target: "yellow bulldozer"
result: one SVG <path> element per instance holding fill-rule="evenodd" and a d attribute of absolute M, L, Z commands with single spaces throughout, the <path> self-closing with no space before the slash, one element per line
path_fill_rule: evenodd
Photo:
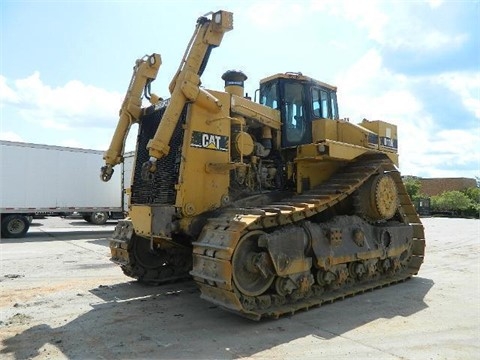
<path fill-rule="evenodd" d="M 110 148 L 105 152 L 101 178 L 108 182 L 115 166 L 123 161 L 124 144 L 131 125 L 139 123 L 128 219 L 119 222 L 110 241 L 112 261 L 120 265 L 125 274 L 141 282 L 159 284 L 191 277 L 199 287 L 202 298 L 226 309 L 255 320 L 265 317 L 277 317 L 406 280 L 417 273 L 423 261 L 425 244 L 423 227 L 407 193 L 398 170 L 398 143 L 396 126 L 387 122 L 363 120 L 359 125 L 339 118 L 336 87 L 298 73 L 275 74 L 260 81 L 258 102 L 244 95 L 244 82 L 248 77 L 240 71 L 227 71 L 221 78 L 226 82 L 224 91 L 204 89 L 200 80 L 212 50 L 220 44 L 225 33 L 233 29 L 233 13 L 217 10 L 199 18 L 180 65 L 169 86 L 170 98 L 164 100 L 151 92 L 151 84 L 156 78 L 161 62 L 160 54 L 147 55 L 136 61 Z M 151 105 L 142 107 L 143 96 Z"/>

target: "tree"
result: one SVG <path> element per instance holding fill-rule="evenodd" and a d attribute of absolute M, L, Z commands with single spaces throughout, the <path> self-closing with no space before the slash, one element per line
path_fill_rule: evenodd
<path fill-rule="evenodd" d="M 403 177 L 403 182 L 406 188 L 406 190 L 412 201 L 418 200 L 422 198 L 423 198 L 427 197 L 420 193 L 421 184 L 419 180 L 418 179 L 414 177 L 409 176 L 404 178 Z"/>
<path fill-rule="evenodd" d="M 469 197 L 463 193 L 459 191 L 448 191 L 436 196 L 431 197 L 431 206 L 433 211 L 446 212 L 457 214 L 460 214 L 464 211 L 471 207 L 473 203 Z"/>
<path fill-rule="evenodd" d="M 470 187 L 472 188 L 468 188 L 462 191 L 473 203 L 480 204 L 480 188 L 476 187 Z"/>
<path fill-rule="evenodd" d="M 468 188 L 462 191 L 470 200 L 471 201 L 471 205 L 464 211 L 465 216 L 479 218 L 480 216 L 480 188 L 478 187 L 471 187 L 473 188 Z"/>

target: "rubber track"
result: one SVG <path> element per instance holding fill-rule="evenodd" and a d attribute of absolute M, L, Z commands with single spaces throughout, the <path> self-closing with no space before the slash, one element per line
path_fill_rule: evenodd
<path fill-rule="evenodd" d="M 363 157 L 356 162 L 345 167 L 316 189 L 293 197 L 288 200 L 253 209 L 230 209 L 220 217 L 210 219 L 205 226 L 197 242 L 193 242 L 193 267 L 191 274 L 201 290 L 202 298 L 241 315 L 256 320 L 265 317 L 277 317 L 318 306 L 361 293 L 407 280 L 417 273 L 423 261 L 425 244 L 424 229 L 407 193 L 399 173 L 389 159 L 384 156 L 373 155 Z M 289 303 L 277 302 L 275 297 L 267 298 L 260 296 L 255 299 L 256 303 L 264 304 L 254 309 L 242 303 L 242 296 L 234 286 L 232 278 L 232 257 L 237 244 L 243 235 L 254 230 L 266 230 L 300 222 L 329 208 L 352 194 L 373 175 L 380 171 L 388 171 L 395 181 L 399 197 L 399 211 L 405 223 L 413 227 L 412 255 L 407 266 L 401 271 L 389 276 L 386 275 L 376 280 L 354 283 L 338 290 L 321 293 L 316 293 L 312 296 Z"/>

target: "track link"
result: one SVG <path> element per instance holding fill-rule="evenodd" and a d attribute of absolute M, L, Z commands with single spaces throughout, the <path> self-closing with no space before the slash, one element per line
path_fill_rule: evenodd
<path fill-rule="evenodd" d="M 226 210 L 222 216 L 210 219 L 203 229 L 197 242 L 193 242 L 193 267 L 191 274 L 201 290 L 201 297 L 226 309 L 255 320 L 265 317 L 273 318 L 318 306 L 368 291 L 405 281 L 417 273 L 423 261 L 425 244 L 423 227 L 406 191 L 399 173 L 389 159 L 383 156 L 371 155 L 362 158 L 345 167 L 316 189 L 292 197 L 287 200 L 270 204 L 259 208 L 238 208 Z M 299 225 L 303 221 L 323 212 L 354 193 L 371 177 L 380 171 L 387 171 L 394 180 L 399 198 L 398 212 L 402 218 L 403 223 L 412 226 L 413 236 L 410 256 L 397 271 L 383 274 L 363 280 L 351 281 L 337 289 L 313 285 L 310 290 L 299 297 L 283 296 L 276 294 L 253 296 L 246 296 L 237 289 L 233 280 L 232 258 L 239 240 L 247 233 L 258 230 L 269 231 L 290 225 Z"/>
<path fill-rule="evenodd" d="M 133 232 L 133 226 L 130 219 L 119 221 L 110 240 L 111 260 L 118 265 L 120 265 L 125 275 L 136 279 L 143 283 L 155 285 L 177 281 L 190 278 L 189 271 L 191 268 L 191 249 L 182 247 L 173 247 L 155 251 L 149 251 L 150 244 L 148 240 L 137 237 Z"/>

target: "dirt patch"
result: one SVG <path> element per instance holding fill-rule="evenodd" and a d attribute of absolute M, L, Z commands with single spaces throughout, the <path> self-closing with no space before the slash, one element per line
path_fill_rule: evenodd
<path fill-rule="evenodd" d="M 28 324 L 32 319 L 33 321 L 33 317 L 30 316 L 25 314 L 19 313 L 17 313 L 11 317 L 3 324 L 0 323 L 0 325 L 10 326 L 11 325 L 23 325 Z"/>

